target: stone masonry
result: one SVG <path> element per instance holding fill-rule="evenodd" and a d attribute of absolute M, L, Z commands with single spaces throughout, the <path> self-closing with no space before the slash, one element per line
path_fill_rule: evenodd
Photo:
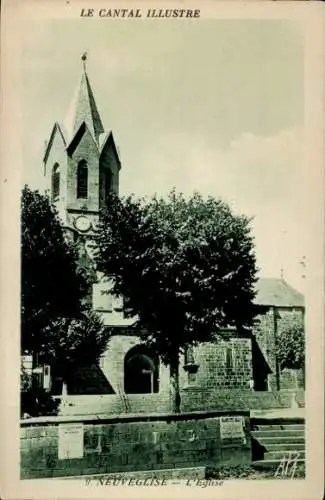
<path fill-rule="evenodd" d="M 106 473 L 168 469 L 185 469 L 191 467 L 205 467 L 228 463 L 236 465 L 249 463 L 251 459 L 251 444 L 249 430 L 249 412 L 213 412 L 202 414 L 165 415 L 141 417 L 97 418 L 62 418 L 52 421 L 48 418 L 38 418 L 36 423 L 32 421 L 22 421 L 20 432 L 21 468 L 21 479 L 72 476 Z M 83 434 L 83 456 L 78 458 L 59 458 L 59 427 L 67 424 L 81 425 Z M 220 419 L 227 417 L 239 419 L 242 431 L 239 437 L 229 439 L 222 436 Z"/>
<path fill-rule="evenodd" d="M 301 371 L 289 370 L 279 371 L 279 381 L 277 386 L 277 371 L 275 349 L 276 341 L 281 342 L 281 332 L 289 325 L 298 320 L 303 321 L 304 314 L 304 310 L 300 309 L 286 308 L 272 308 L 263 315 L 259 316 L 254 326 L 253 333 L 272 371 L 269 376 L 268 382 L 270 390 L 286 389 L 291 388 L 302 387 L 303 381 L 303 377 Z"/>

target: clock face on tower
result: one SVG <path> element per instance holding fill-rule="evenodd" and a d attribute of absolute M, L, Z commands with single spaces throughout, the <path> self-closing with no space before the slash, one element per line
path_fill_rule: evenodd
<path fill-rule="evenodd" d="M 74 224 L 77 230 L 81 232 L 85 232 L 89 230 L 91 226 L 91 223 L 87 216 L 81 215 L 74 220 Z"/>

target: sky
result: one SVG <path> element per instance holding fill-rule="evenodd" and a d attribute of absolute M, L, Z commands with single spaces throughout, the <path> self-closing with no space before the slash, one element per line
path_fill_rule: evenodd
<path fill-rule="evenodd" d="M 260 276 L 283 278 L 302 291 L 308 262 L 306 251 L 310 222 L 306 216 L 304 192 L 307 176 L 303 163 L 304 111 L 304 65 L 303 36 L 300 25 L 297 21 L 209 19 L 179 22 L 150 20 L 132 21 L 47 20 L 41 23 L 29 21 L 24 32 L 21 63 L 22 89 L 23 182 L 34 188 L 42 188 L 44 142 L 48 140 L 54 121 L 63 122 L 80 75 L 82 53 L 88 50 L 87 71 L 104 127 L 112 131 L 119 149 L 122 166 L 120 174 L 120 194 L 149 195 L 155 193 L 164 195 L 174 187 L 188 196 L 196 191 L 220 198 L 229 203 L 235 212 L 251 216 Z M 305 255 L 306 268 L 299 264 Z"/>

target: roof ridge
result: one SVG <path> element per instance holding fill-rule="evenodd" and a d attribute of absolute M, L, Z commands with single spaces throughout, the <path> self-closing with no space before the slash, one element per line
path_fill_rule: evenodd
<path fill-rule="evenodd" d="M 95 140 L 97 145 L 99 144 L 99 138 L 105 131 L 96 103 L 94 95 L 85 66 L 84 65 L 81 74 L 81 75 L 78 79 L 78 83 L 76 87 L 68 109 L 68 112 L 64 121 L 64 125 L 68 134 L 68 142 L 70 142 L 79 128 L 83 121 L 86 123 L 88 128 Z"/>
<path fill-rule="evenodd" d="M 285 280 L 282 278 L 259 278 L 256 284 L 256 295 L 255 302 L 260 305 L 279 307 L 304 307 L 304 297 L 303 293 L 296 289 Z"/>

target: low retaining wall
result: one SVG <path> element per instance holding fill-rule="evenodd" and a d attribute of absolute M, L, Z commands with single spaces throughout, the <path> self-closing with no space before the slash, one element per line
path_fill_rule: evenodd
<path fill-rule="evenodd" d="M 120 472 L 205 467 L 228 463 L 234 464 L 251 463 L 250 425 L 248 412 L 219 412 L 159 415 L 130 415 L 122 417 L 95 418 L 75 417 L 41 417 L 21 421 L 20 439 L 21 449 L 21 479 L 88 475 Z"/>
<path fill-rule="evenodd" d="M 279 408 L 290 408 L 292 401 L 292 394 L 295 392 L 297 400 L 300 406 L 304 406 L 304 391 L 300 390 L 296 391 L 261 392 L 237 390 L 206 390 L 199 388 L 190 388 L 182 390 L 181 397 L 182 402 L 181 407 L 183 412 L 199 411 L 204 410 L 215 410 L 226 411 L 276 409 Z M 148 394 L 136 395 L 134 394 L 126 395 L 124 399 L 117 395 L 85 395 L 67 396 L 62 400 L 60 408 L 60 414 L 65 415 L 78 415 L 97 414 L 101 415 L 133 413 L 146 413 L 155 412 L 166 413 L 170 411 L 170 405 L 169 396 L 165 394 L 154 394 Z"/>
<path fill-rule="evenodd" d="M 219 409 L 238 410 L 242 409 L 249 410 L 256 410 L 286 408 L 291 408 L 292 400 L 293 393 L 299 406 L 304 406 L 304 391 L 300 390 L 292 391 L 293 390 L 277 391 L 245 391 L 236 389 L 221 391 L 204 390 L 191 388 L 183 399 L 183 403 L 182 407 L 183 411 L 193 411 L 204 408 L 209 409 Z"/>
<path fill-rule="evenodd" d="M 85 415 L 89 414 L 108 415 L 123 415 L 127 413 L 132 414 L 138 413 L 142 414 L 153 413 L 168 413 L 170 410 L 170 402 L 168 394 L 150 393 L 152 394 L 135 394 L 125 395 L 125 399 L 118 395 L 69 395 L 62 398 L 56 398 L 61 399 L 60 410 L 60 415 Z"/>

